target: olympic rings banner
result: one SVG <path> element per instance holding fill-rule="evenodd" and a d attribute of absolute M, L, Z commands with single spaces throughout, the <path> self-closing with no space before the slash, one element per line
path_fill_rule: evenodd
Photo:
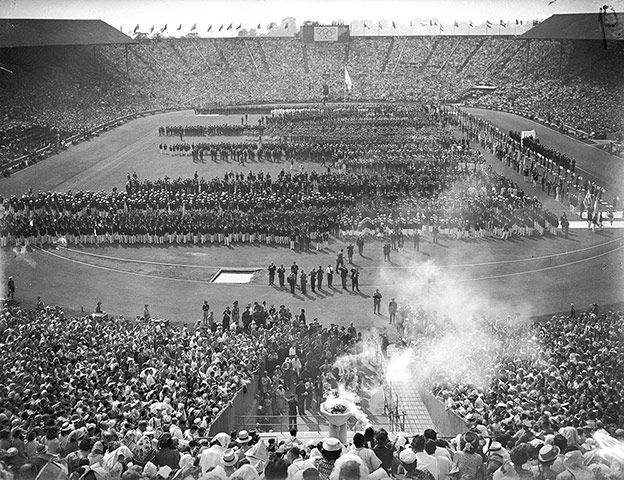
<path fill-rule="evenodd" d="M 314 41 L 321 42 L 334 42 L 338 41 L 338 26 L 320 26 L 318 27 L 314 27 Z"/>
<path fill-rule="evenodd" d="M 350 29 L 349 25 L 301 25 L 301 40 L 305 43 L 311 43 L 320 42 L 331 43 L 335 42 L 340 43 L 348 43 L 350 39 Z"/>

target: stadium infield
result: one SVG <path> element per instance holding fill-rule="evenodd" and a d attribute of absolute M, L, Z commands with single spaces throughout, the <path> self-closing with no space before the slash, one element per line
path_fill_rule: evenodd
<path fill-rule="evenodd" d="M 578 228 L 566 239 L 560 237 L 454 240 L 444 238 L 435 246 L 425 234 L 418 253 L 409 242 L 402 256 L 392 251 L 392 263 L 384 262 L 380 241 L 367 239 L 363 258 L 356 254 L 353 261 L 362 271 L 359 293 L 342 289 L 335 279 L 333 290 L 292 295 L 285 289 L 269 286 L 266 268 L 271 261 L 289 267 L 294 260 L 304 270 L 335 263 L 336 251 L 347 246 L 349 239 L 333 240 L 328 251 L 293 252 L 284 246 L 243 245 L 85 246 L 0 250 L 0 272 L 3 278 L 13 274 L 17 288 L 16 299 L 27 307 L 34 305 L 39 294 L 46 304 L 59 304 L 72 314 L 90 313 L 98 300 L 110 314 L 133 317 L 142 314 L 144 304 L 148 304 L 153 318 L 166 318 L 177 323 L 190 323 L 200 318 L 202 301 L 207 300 L 219 321 L 225 306 L 238 299 L 241 304 L 266 301 L 268 305 L 285 305 L 295 312 L 305 309 L 308 320 L 317 317 L 324 323 L 353 324 L 361 328 L 387 326 L 387 303 L 393 297 L 437 310 L 440 315 L 499 314 L 530 318 L 568 309 L 571 302 L 581 311 L 591 303 L 612 304 L 624 301 L 624 246 L 622 230 L 590 231 Z M 19 195 L 27 190 L 106 190 L 124 188 L 127 173 L 136 172 L 139 178 L 186 177 L 197 173 L 207 179 L 232 171 L 260 170 L 274 174 L 291 166 L 285 163 L 252 162 L 241 168 L 234 162 L 193 162 L 191 157 L 159 155 L 158 143 L 175 143 L 179 138 L 158 136 L 159 125 L 189 125 L 230 122 L 239 123 L 242 116 L 218 117 L 196 117 L 190 110 L 140 118 L 73 147 L 45 161 L 0 181 L 2 195 Z M 249 284 L 214 284 L 209 282 L 220 268 L 260 268 Z M 516 174 L 488 155 L 487 159 L 497 170 L 515 179 L 530 195 L 536 194 L 552 211 L 562 212 L 564 207 L 523 181 Z M 372 314 L 372 295 L 377 287 L 382 292 L 382 316 Z M 554 132 L 560 142 L 572 149 L 578 148 L 573 140 Z M 518 127 L 508 127 L 521 130 L 526 120 L 517 116 Z M 579 166 L 584 167 L 585 158 L 579 158 Z M 249 122 L 257 122 L 257 117 L 250 115 Z M 200 141 L 195 136 L 184 141 Z M 304 164 L 306 171 L 315 166 Z"/>

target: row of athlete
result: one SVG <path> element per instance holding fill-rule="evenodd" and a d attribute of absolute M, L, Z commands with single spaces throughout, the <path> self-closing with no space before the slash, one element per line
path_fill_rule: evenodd
<path fill-rule="evenodd" d="M 159 144 L 159 153 L 177 156 L 192 156 L 194 161 L 203 161 L 205 156 L 210 156 L 211 161 L 228 161 L 231 159 L 240 163 L 247 161 L 258 161 L 281 162 L 284 154 L 287 159 L 293 157 L 289 153 L 290 150 L 286 149 L 281 145 L 264 144 L 260 146 L 256 144 L 246 143 L 200 143 L 196 144 L 182 143 L 169 144 L 163 143 Z"/>
<path fill-rule="evenodd" d="M 273 261 L 268 267 L 269 281 L 269 286 L 276 286 L 275 279 L 277 274 L 279 287 L 284 289 L 287 282 L 291 293 L 295 295 L 298 285 L 302 294 L 306 295 L 308 283 L 312 292 L 321 291 L 323 288 L 323 280 L 327 279 L 327 288 L 334 289 L 333 285 L 334 275 L 340 276 L 342 289 L 348 290 L 347 282 L 350 277 L 351 283 L 351 290 L 360 292 L 359 285 L 359 280 L 360 272 L 358 268 L 354 267 L 350 269 L 342 264 L 338 265 L 335 270 L 330 264 L 324 269 L 321 265 L 317 268 L 313 268 L 307 273 L 294 262 L 293 262 L 288 273 L 283 264 L 277 267 Z"/>

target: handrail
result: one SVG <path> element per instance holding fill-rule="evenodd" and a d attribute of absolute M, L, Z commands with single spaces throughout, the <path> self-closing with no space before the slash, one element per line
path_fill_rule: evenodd
<path fill-rule="evenodd" d="M 394 67 L 392 71 L 392 74 L 394 74 L 402 57 L 404 51 L 408 41 L 407 37 L 406 37 L 401 50 L 398 57 Z"/>
<path fill-rule="evenodd" d="M 261 430 L 263 426 L 274 432 L 282 432 L 290 430 L 289 421 L 290 415 L 286 414 L 282 415 L 255 415 L 240 415 L 236 416 L 236 423 L 240 428 L 245 429 L 253 428 Z M 298 425 L 305 424 L 309 431 L 314 431 L 319 432 L 329 426 L 329 422 L 325 416 L 320 414 L 308 414 L 302 415 L 296 414 L 296 421 Z M 346 422 L 349 430 L 353 431 L 358 424 L 358 420 L 353 416 Z M 376 427 L 381 426 L 392 428 L 395 423 L 390 415 L 387 422 L 376 422 Z M 397 426 L 402 424 L 396 421 Z M 402 423 L 404 426 L 404 418 Z M 300 432 L 303 429 L 299 428 Z"/>
<path fill-rule="evenodd" d="M 243 42 L 246 48 L 256 70 L 258 74 L 259 75 L 260 75 L 260 71 L 252 54 L 250 49 L 245 40 L 243 40 Z"/>
<path fill-rule="evenodd" d="M 206 63 L 209 68 L 211 72 L 215 72 L 214 71 L 211 65 L 206 58 L 201 52 L 196 45 L 195 42 L 191 42 L 191 43 L 204 62 Z"/>

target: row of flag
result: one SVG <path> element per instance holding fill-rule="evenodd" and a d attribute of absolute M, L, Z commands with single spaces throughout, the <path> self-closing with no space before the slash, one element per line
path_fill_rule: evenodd
<path fill-rule="evenodd" d="M 425 21 L 421 21 L 420 24 L 422 27 L 429 26 L 439 26 L 442 31 L 444 30 L 444 25 L 440 23 L 440 24 L 435 20 L 429 20 L 429 22 Z M 501 19 L 499 23 L 500 27 L 506 28 L 508 24 Z M 486 28 L 492 28 L 493 23 L 488 20 L 487 19 L 486 24 Z M 516 25 L 524 25 L 524 21 L 516 19 L 515 22 Z M 474 24 L 472 20 L 468 21 L 469 28 L 474 28 Z M 383 31 L 383 26 L 381 22 L 378 22 L 377 27 Z M 460 25 L 458 21 L 454 21 L 454 27 L 459 28 Z M 370 29 L 371 27 L 364 21 L 364 29 Z M 397 28 L 396 24 L 393 20 L 391 23 L 393 29 Z M 415 28 L 415 25 L 413 21 L 410 21 L 410 28 Z"/>
<path fill-rule="evenodd" d="M 428 27 L 438 26 L 440 31 L 444 31 L 444 25 L 436 20 L 430 20 L 428 21 L 421 21 L 420 24 L 423 27 L 430 26 Z M 234 29 L 234 24 L 230 23 L 227 27 L 223 23 L 216 31 L 220 32 L 224 30 L 228 31 Z M 267 31 L 277 27 L 277 23 L 273 22 L 267 25 Z M 503 28 L 507 28 L 508 24 L 501 19 L 498 24 Z M 159 30 L 161 34 L 168 30 L 168 24 L 166 24 L 161 28 Z M 140 24 L 137 24 L 132 32 L 135 34 L 140 31 Z M 524 21 L 516 19 L 515 22 L 515 26 L 524 25 Z M 494 24 L 488 20 L 486 22 L 486 28 L 492 28 Z M 191 26 L 190 32 L 197 31 L 197 24 L 196 23 Z M 207 33 L 213 31 L 213 26 L 211 23 L 207 29 Z M 474 28 L 474 24 L 471 19 L 468 23 L 469 28 Z M 281 28 L 288 29 L 289 27 L 289 23 L 287 21 Z M 460 25 L 458 21 L 454 21 L 454 27 L 458 29 Z M 379 21 L 377 27 L 382 31 L 384 27 Z M 364 21 L 364 29 L 370 29 L 371 27 Z M 154 32 L 155 28 L 153 24 L 149 30 L 150 34 Z M 393 29 L 397 28 L 396 22 L 392 21 L 391 24 Z M 410 21 L 410 28 L 415 28 L 415 22 Z M 241 22 L 234 30 L 240 30 L 242 26 Z M 176 30 L 178 31 L 182 30 L 182 24 L 179 25 Z M 257 30 L 261 30 L 263 25 L 259 24 L 257 26 Z M 533 25 L 537 25 L 538 21 L 533 21 Z"/>
<path fill-rule="evenodd" d="M 228 31 L 234 28 L 234 24 L 230 23 L 226 28 L 224 23 L 218 29 L 219 33 L 224 30 Z M 274 22 L 267 25 L 267 30 L 271 30 L 279 25 Z M 159 30 L 161 34 L 168 30 L 168 24 L 166 24 L 161 28 Z M 140 24 L 137 24 L 134 29 L 132 33 L 136 33 L 140 31 Z M 192 32 L 197 30 L 197 25 L 198 24 L 194 23 L 190 30 Z M 211 23 L 207 29 L 207 33 L 213 31 L 213 26 Z M 288 29 L 289 27 L 289 23 L 287 21 L 281 28 Z M 153 24 L 149 30 L 150 34 L 154 32 L 155 28 Z M 234 30 L 239 30 L 242 28 L 242 24 L 240 23 Z M 257 27 L 258 31 L 262 29 L 262 25 L 258 23 Z M 182 30 L 182 24 L 179 24 L 176 30 Z M 120 27 L 120 31 L 124 28 Z"/>

